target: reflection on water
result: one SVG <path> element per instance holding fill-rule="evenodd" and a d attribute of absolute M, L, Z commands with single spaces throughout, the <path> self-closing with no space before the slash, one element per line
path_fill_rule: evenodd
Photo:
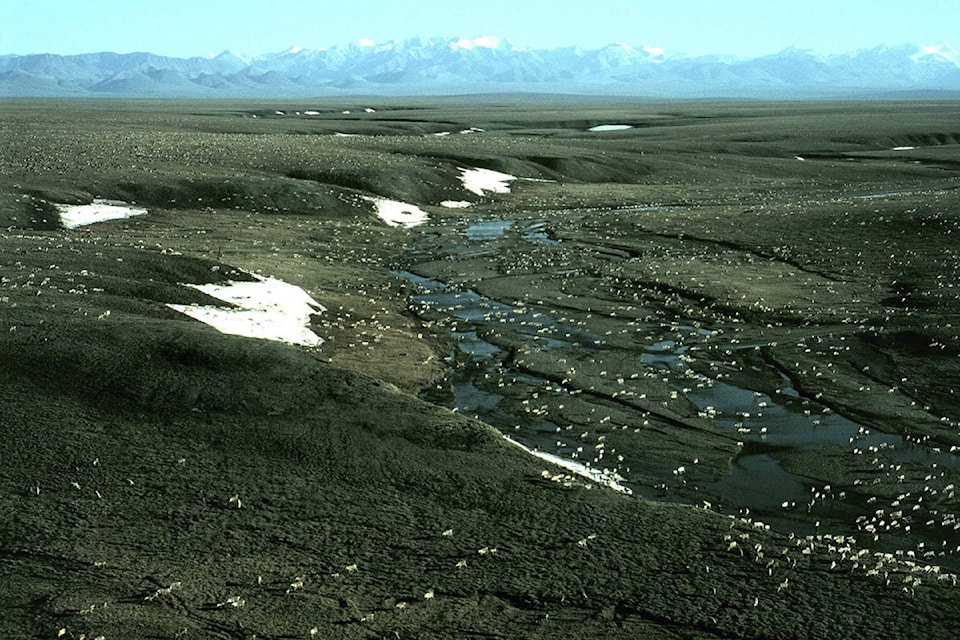
<path fill-rule="evenodd" d="M 465 234 L 468 239 L 472 241 L 481 241 L 495 239 L 503 236 L 507 229 L 511 228 L 515 222 L 511 220 L 492 220 L 476 222 L 467 227 Z"/>

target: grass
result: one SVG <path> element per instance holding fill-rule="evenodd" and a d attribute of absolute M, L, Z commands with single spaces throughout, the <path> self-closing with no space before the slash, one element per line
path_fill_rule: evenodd
<path fill-rule="evenodd" d="M 952 105 L 941 103 L 660 103 L 490 96 L 474 100 L 428 99 L 278 103 L 6 101 L 0 123 L 0 373 L 4 465 L 0 472 L 0 570 L 4 633 L 11 637 L 223 637 L 345 637 L 492 635 L 507 637 L 914 637 L 918 628 L 946 636 L 954 627 L 953 549 L 919 545 L 952 525 L 954 470 L 915 463 L 894 471 L 895 454 L 859 442 L 825 452 L 774 451 L 770 453 L 822 493 L 813 511 L 787 514 L 772 526 L 672 501 L 716 501 L 703 477 L 725 475 L 739 458 L 737 439 L 640 361 L 645 341 L 665 333 L 691 349 L 690 380 L 732 381 L 772 394 L 788 377 L 802 396 L 882 431 L 909 436 L 903 447 L 948 449 L 958 440 L 955 228 L 957 147 Z M 589 434 L 580 444 L 626 455 L 640 484 L 665 483 L 667 501 L 630 497 L 555 476 L 560 472 L 505 442 L 491 426 L 418 398 L 426 389 L 449 399 L 449 319 L 411 304 L 412 287 L 389 271 L 400 264 L 458 287 L 568 321 L 603 339 L 596 351 L 547 352 L 509 323 L 483 334 L 504 353 L 502 404 Z M 183 284 L 242 279 L 241 271 L 273 276 L 302 287 L 328 309 L 312 325 L 325 344 L 309 350 L 221 334 L 164 306 L 210 301 Z M 458 253 L 466 217 L 542 220 L 555 245 L 531 245 L 515 225 L 483 255 Z M 52 203 L 84 203 L 97 197 L 125 200 L 150 209 L 149 215 L 68 231 L 57 226 Z M 849 519 L 881 508 L 896 530 L 850 540 L 806 535 L 812 518 L 828 513 Z M 383 225 L 365 197 L 384 197 L 419 205 L 437 224 L 410 231 Z M 509 194 L 477 196 L 463 190 L 458 176 L 465 166 L 521 175 Z M 576 394 L 557 395 L 528 382 L 536 374 Z M 626 131 L 589 133 L 591 125 L 634 124 Z M 471 209 L 445 210 L 442 200 L 471 200 Z M 680 325 L 710 329 L 696 338 Z"/>

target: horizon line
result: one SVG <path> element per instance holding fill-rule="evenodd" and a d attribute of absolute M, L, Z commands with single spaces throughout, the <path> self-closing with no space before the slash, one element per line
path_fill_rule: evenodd
<path fill-rule="evenodd" d="M 601 50 L 616 46 L 627 47 L 639 53 L 645 53 L 651 57 L 664 57 L 668 59 L 692 59 L 712 57 L 740 60 L 751 60 L 781 54 L 792 50 L 824 57 L 848 55 L 881 49 L 891 49 L 914 47 L 920 52 L 932 53 L 945 46 L 949 52 L 960 54 L 950 42 L 945 41 L 932 44 L 922 44 L 914 42 L 903 42 L 895 44 L 880 43 L 866 47 L 829 53 L 791 43 L 774 51 L 755 55 L 713 52 L 715 53 L 687 54 L 680 50 L 672 50 L 661 45 L 632 44 L 621 41 L 615 41 L 593 48 L 574 43 L 549 47 L 525 47 L 508 37 L 487 35 L 470 38 L 462 36 L 424 36 L 423 34 L 377 42 L 366 38 L 324 46 L 313 46 L 294 44 L 283 49 L 256 53 L 243 52 L 227 47 L 215 53 L 186 55 L 159 53 L 146 49 L 126 51 L 105 50 L 94 50 L 71 53 L 56 53 L 48 51 L 40 51 L 28 53 L 0 53 L 0 57 L 58 56 L 67 57 L 104 54 L 125 55 L 147 54 L 174 59 L 213 59 L 228 54 L 247 62 L 260 58 L 311 51 L 321 52 L 340 48 L 375 49 L 385 46 L 423 39 L 428 41 L 439 40 L 436 44 L 454 45 L 461 42 L 468 43 L 474 46 L 464 48 L 495 49 L 505 42 L 510 44 L 513 51 L 522 52 L 554 51 L 574 48 L 588 52 Z M 497 39 L 497 45 L 481 44 L 481 40 Z"/>

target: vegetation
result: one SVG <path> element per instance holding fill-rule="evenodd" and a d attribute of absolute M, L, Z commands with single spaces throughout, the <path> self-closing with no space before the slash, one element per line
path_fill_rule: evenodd
<path fill-rule="evenodd" d="M 956 242 L 960 131 L 949 103 L 654 103 L 547 97 L 492 96 L 479 98 L 277 103 L 6 101 L 0 117 L 0 427 L 5 446 L 0 481 L 0 628 L 8 637 L 213 637 L 900 638 L 950 635 L 957 603 L 960 415 L 960 298 Z M 222 334 L 165 306 L 212 301 L 185 284 L 248 279 L 255 272 L 299 285 L 327 308 L 311 322 L 324 344 L 310 349 Z M 543 450 L 613 468 L 636 495 L 616 493 L 527 454 L 501 437 L 515 422 Z M 85 204 L 97 198 L 135 203 L 150 213 L 67 231 L 54 204 Z M 431 215 L 429 224 L 408 230 L 384 224 L 368 196 L 417 204 Z M 471 194 L 459 180 L 467 166 L 517 175 L 509 194 Z M 425 292 L 417 276 L 443 283 L 445 297 Z M 778 416 L 807 424 L 788 438 Z M 497 402 L 487 414 L 463 390 Z M 632 125 L 628 130 L 588 132 L 602 123 Z M 470 201 L 467 210 L 439 206 L 442 201 Z"/>

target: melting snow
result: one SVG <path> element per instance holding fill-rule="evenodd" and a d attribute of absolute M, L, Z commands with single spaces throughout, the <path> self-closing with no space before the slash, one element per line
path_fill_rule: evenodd
<path fill-rule="evenodd" d="M 575 461 L 552 454 L 532 449 L 507 436 L 503 435 L 506 440 L 531 455 L 550 462 L 571 472 L 618 491 L 629 495 L 633 493 L 631 489 L 619 483 L 621 478 L 618 474 L 605 470 L 596 469 Z"/>
<path fill-rule="evenodd" d="M 892 149 L 898 151 L 905 150 L 912 150 L 917 148 L 913 146 L 897 146 L 899 147 L 895 147 Z"/>
<path fill-rule="evenodd" d="M 378 216 L 391 226 L 403 226 L 408 228 L 422 224 L 428 220 L 428 214 L 415 205 L 387 199 L 383 198 L 365 197 L 366 199 L 374 204 Z"/>
<path fill-rule="evenodd" d="M 447 200 L 440 203 L 442 207 L 449 208 L 466 208 L 472 206 L 472 203 L 468 201 L 457 201 Z"/>
<path fill-rule="evenodd" d="M 190 305 L 170 304 L 166 306 L 209 325 L 226 334 L 279 341 L 290 344 L 308 346 L 318 346 L 324 341 L 308 328 L 311 315 L 326 310 L 301 288 L 279 280 L 255 275 L 258 280 L 251 282 L 229 282 L 225 284 L 190 284 L 184 285 L 198 290 L 234 306 Z"/>
<path fill-rule="evenodd" d="M 589 128 L 588 131 L 593 132 L 618 131 L 621 130 L 633 129 L 633 125 L 616 124 L 608 124 L 606 125 L 600 125 Z"/>
<path fill-rule="evenodd" d="M 465 189 L 482 197 L 486 191 L 497 193 L 510 193 L 508 182 L 518 179 L 516 176 L 481 168 L 473 169 L 461 169 L 461 179 Z"/>
<path fill-rule="evenodd" d="M 310 116 L 313 116 L 320 115 L 319 111 L 312 110 L 303 111 L 304 115 Z"/>
<path fill-rule="evenodd" d="M 72 229 L 83 226 L 109 220 L 125 218 L 146 214 L 148 210 L 129 206 L 126 202 L 95 199 L 91 204 L 81 205 L 72 205 L 56 204 L 55 206 L 59 212 L 62 224 L 67 228 Z"/>

